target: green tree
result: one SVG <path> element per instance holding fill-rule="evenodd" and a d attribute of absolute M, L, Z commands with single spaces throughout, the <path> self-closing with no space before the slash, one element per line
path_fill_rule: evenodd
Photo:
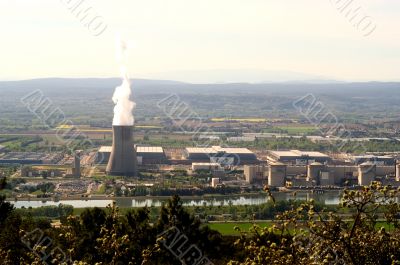
<path fill-rule="evenodd" d="M 241 260 L 230 261 L 230 264 L 342 264 L 400 264 L 400 243 L 398 239 L 400 235 L 398 217 L 399 205 L 396 201 L 397 191 L 376 183 L 368 187 L 366 187 L 359 191 L 344 191 L 343 201 L 340 207 L 354 213 L 349 221 L 334 213 L 316 209 L 314 201 L 305 202 L 298 207 L 276 216 L 275 224 L 271 227 L 262 229 L 255 225 L 252 229 L 250 240 L 247 233 L 242 232 L 242 237 L 238 244 L 245 250 L 246 256 Z M 382 223 L 378 223 L 378 218 L 383 219 Z M 389 232 L 386 227 L 391 228 Z"/>

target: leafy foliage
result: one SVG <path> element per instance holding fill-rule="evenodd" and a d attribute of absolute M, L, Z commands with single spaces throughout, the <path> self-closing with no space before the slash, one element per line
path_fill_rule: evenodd
<path fill-rule="evenodd" d="M 276 216 L 276 224 L 269 228 L 261 229 L 254 225 L 251 240 L 245 232 L 236 243 L 246 250 L 247 258 L 243 261 L 233 261 L 229 264 L 358 264 L 399 264 L 400 256 L 400 243 L 398 239 L 400 234 L 398 219 L 399 206 L 397 202 L 397 191 L 374 182 L 374 184 L 359 191 L 344 191 L 341 207 L 353 209 L 354 214 L 349 218 L 345 218 L 334 213 L 315 210 L 314 201 L 306 202 L 294 209 Z M 391 230 L 379 225 L 379 218 Z"/>
<path fill-rule="evenodd" d="M 60 227 L 51 227 L 47 219 L 39 219 L 28 214 L 22 215 L 1 197 L 0 202 L 0 256 L 4 264 L 70 264 L 130 264 L 181 264 L 178 258 L 162 244 L 163 233 L 174 227 L 187 237 L 187 241 L 196 246 L 215 264 L 300 264 L 400 264 L 400 234 L 398 190 L 375 183 L 360 190 L 345 190 L 339 207 L 342 211 L 331 212 L 311 200 L 306 202 L 292 202 L 292 207 L 288 210 L 276 201 L 275 219 L 272 226 L 263 229 L 256 225 L 249 231 L 240 231 L 239 237 L 221 235 L 205 226 L 185 209 L 180 198 L 175 196 L 159 209 L 159 214 L 155 223 L 150 221 L 150 208 L 142 208 L 121 214 L 115 204 L 108 206 L 105 210 L 97 208 L 87 209 L 79 216 L 70 215 L 63 220 Z M 27 237 L 32 231 L 40 231 L 40 238 L 49 238 L 51 244 L 43 245 L 37 237 Z M 63 252 L 58 254 L 51 250 L 58 248 Z M 52 255 L 38 255 L 48 252 Z"/>

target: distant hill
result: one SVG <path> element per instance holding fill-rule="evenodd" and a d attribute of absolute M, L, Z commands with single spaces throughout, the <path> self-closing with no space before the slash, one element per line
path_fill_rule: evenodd
<path fill-rule="evenodd" d="M 214 83 L 268 83 L 293 82 L 319 82 L 323 83 L 330 82 L 336 82 L 334 78 L 298 72 L 293 71 L 273 70 L 245 69 L 213 69 L 209 70 L 197 70 L 175 71 L 170 71 L 162 73 L 156 73 L 148 76 L 151 80 L 155 77 L 163 79 L 176 80 L 180 80 L 186 82 L 199 84 Z"/>
<path fill-rule="evenodd" d="M 194 84 L 175 81 L 163 80 L 132 79 L 132 87 L 135 93 L 144 94 L 185 93 L 192 94 L 232 94 L 257 94 L 280 95 L 295 95 L 308 93 L 312 93 L 335 96 L 353 96 L 362 97 L 366 96 L 391 97 L 394 95 L 400 95 L 400 82 L 357 82 L 351 83 L 347 82 L 308 80 L 310 81 L 300 81 L 269 83 L 238 83 Z M 38 79 L 15 81 L 0 81 L 0 89 L 4 92 L 7 90 L 18 92 L 17 90 L 23 90 L 42 89 L 49 92 L 53 91 L 61 92 L 60 89 L 66 92 L 92 93 L 98 91 L 108 91 L 112 92 L 115 87 L 121 84 L 121 78 L 45 78 L 43 79 Z"/>
<path fill-rule="evenodd" d="M 42 88 L 58 86 L 56 87 L 82 87 L 82 86 L 90 88 L 90 87 L 105 88 L 103 87 L 113 88 L 121 83 L 121 78 L 43 78 L 41 79 L 35 79 L 15 81 L 0 81 L 0 88 L 7 87 L 12 87 L 17 88 L 30 86 L 28 87 L 35 88 L 42 87 Z M 163 80 L 132 79 L 134 85 L 140 86 L 157 85 L 168 85 L 185 84 L 182 82 Z"/>
<path fill-rule="evenodd" d="M 194 84 L 164 80 L 132 79 L 133 98 L 136 103 L 135 113 L 137 117 L 159 117 L 165 115 L 157 106 L 158 102 L 172 94 L 176 94 L 195 111 L 203 117 L 274 117 L 279 118 L 300 117 L 299 111 L 293 108 L 293 102 L 309 93 L 313 94 L 317 100 L 321 102 L 341 119 L 347 118 L 355 120 L 377 118 L 384 118 L 397 119 L 400 115 L 400 82 L 321 83 L 303 81 L 299 82 L 262 83 L 255 84 L 243 83 L 209 84 Z M 89 120 L 106 121 L 111 120 L 113 107 L 112 96 L 115 87 L 121 84 L 121 78 L 48 78 L 19 81 L 6 81 L 0 82 L 0 119 L 14 120 L 18 119 L 26 121 L 27 117 L 31 117 L 21 102 L 22 98 L 36 89 L 41 89 L 44 95 L 52 100 L 54 104 L 61 107 L 69 117 L 79 120 Z"/>

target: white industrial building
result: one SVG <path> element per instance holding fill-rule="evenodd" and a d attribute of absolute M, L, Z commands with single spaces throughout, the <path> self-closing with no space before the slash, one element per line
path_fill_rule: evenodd
<path fill-rule="evenodd" d="M 192 171 L 202 171 L 200 170 L 211 171 L 219 170 L 221 169 L 221 165 L 218 163 L 192 163 Z"/>

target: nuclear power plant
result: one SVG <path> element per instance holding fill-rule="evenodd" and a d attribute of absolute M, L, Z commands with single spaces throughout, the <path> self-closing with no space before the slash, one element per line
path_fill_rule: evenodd
<path fill-rule="evenodd" d="M 344 185 L 365 186 L 369 185 L 374 181 L 378 181 L 385 185 L 400 186 L 400 163 L 393 165 L 378 165 L 370 161 L 365 162 L 358 165 L 332 165 L 316 162 L 306 165 L 292 165 L 283 163 L 279 162 L 270 162 L 269 165 L 244 165 L 244 174 L 247 182 L 251 184 L 256 183 L 263 183 L 275 187 L 312 187 L 316 186 L 323 187 L 329 187 L 333 186 L 340 187 Z"/>
<path fill-rule="evenodd" d="M 110 158 L 107 165 L 106 173 L 110 175 L 123 176 L 130 176 L 134 177 L 137 176 L 137 158 L 133 140 L 133 126 L 119 126 L 113 125 L 113 143 Z"/>

